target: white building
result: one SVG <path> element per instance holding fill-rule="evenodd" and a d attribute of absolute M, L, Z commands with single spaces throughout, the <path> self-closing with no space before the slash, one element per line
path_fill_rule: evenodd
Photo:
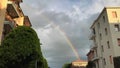
<path fill-rule="evenodd" d="M 90 36 L 90 40 L 93 40 L 94 57 L 94 58 L 91 60 L 95 62 L 96 68 L 114 68 L 113 56 L 114 57 L 120 56 L 120 7 L 105 7 L 101 13 L 98 17 L 94 22 L 91 27 L 92 32 Z"/>

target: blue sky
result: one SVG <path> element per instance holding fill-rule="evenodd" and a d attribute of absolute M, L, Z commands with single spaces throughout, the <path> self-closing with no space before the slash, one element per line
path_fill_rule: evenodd
<path fill-rule="evenodd" d="M 47 60 L 50 67 L 53 68 L 60 68 L 62 67 L 64 63 L 72 62 L 72 61 L 76 60 L 75 54 L 74 53 L 70 47 L 68 43 L 65 39 L 63 35 L 59 29 L 60 29 L 65 32 L 68 37 L 72 43 L 75 48 L 76 48 L 81 59 L 84 60 L 86 59 L 86 55 L 90 48 L 91 42 L 89 39 L 90 31 L 90 27 L 93 22 L 94 21 L 105 6 L 120 6 L 120 0 L 24 0 L 21 6 L 23 10 L 24 14 L 29 16 L 32 24 L 32 29 L 33 27 L 36 31 L 39 37 L 41 42 L 43 45 L 41 46 L 43 54 Z"/>

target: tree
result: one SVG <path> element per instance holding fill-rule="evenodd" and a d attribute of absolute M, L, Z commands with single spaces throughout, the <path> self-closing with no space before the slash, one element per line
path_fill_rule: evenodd
<path fill-rule="evenodd" d="M 5 38 L 2 43 L 0 47 L 0 68 L 35 68 L 35 66 L 36 62 L 38 67 L 39 66 L 38 68 L 42 68 L 40 67 L 43 66 L 45 62 L 44 63 L 44 58 L 41 51 L 39 39 L 36 33 L 32 28 L 24 26 L 18 26 L 18 27 L 12 30 Z"/>
<path fill-rule="evenodd" d="M 43 68 L 48 68 L 47 60 L 44 58 L 44 63 Z"/>
<path fill-rule="evenodd" d="M 65 64 L 64 64 L 62 68 L 71 68 L 71 63 L 67 63 Z"/>

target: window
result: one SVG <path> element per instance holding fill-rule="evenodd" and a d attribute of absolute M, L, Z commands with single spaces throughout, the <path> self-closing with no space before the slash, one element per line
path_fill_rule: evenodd
<path fill-rule="evenodd" d="M 108 40 L 107 43 L 108 48 L 110 48 L 110 44 Z"/>
<path fill-rule="evenodd" d="M 108 33 L 107 28 L 105 28 L 105 33 L 107 36 Z"/>
<path fill-rule="evenodd" d="M 93 34 L 95 34 L 95 28 L 93 28 Z"/>
<path fill-rule="evenodd" d="M 112 14 L 113 18 L 117 18 L 117 12 L 116 11 L 112 11 Z"/>
<path fill-rule="evenodd" d="M 104 65 L 106 65 L 106 61 L 105 58 L 103 59 Z"/>
<path fill-rule="evenodd" d="M 116 24 L 114 26 L 115 31 L 119 31 L 119 26 L 120 25 Z"/>
<path fill-rule="evenodd" d="M 110 63 L 112 64 L 112 56 L 109 56 Z"/>
<path fill-rule="evenodd" d="M 96 64 L 97 68 L 99 68 L 99 60 L 97 60 L 97 66 Z"/>
<path fill-rule="evenodd" d="M 118 46 L 120 46 L 120 38 L 117 39 L 118 43 Z"/>
<path fill-rule="evenodd" d="M 98 53 L 96 48 L 95 50 L 96 54 L 96 57 L 98 57 Z"/>
<path fill-rule="evenodd" d="M 100 34 L 100 40 L 102 40 L 102 34 Z"/>
<path fill-rule="evenodd" d="M 100 27 L 100 23 L 98 21 L 98 30 Z"/>
<path fill-rule="evenodd" d="M 102 52 L 104 52 L 104 48 L 103 45 L 101 46 Z"/>
<path fill-rule="evenodd" d="M 103 16 L 103 22 L 105 22 L 105 16 Z"/>

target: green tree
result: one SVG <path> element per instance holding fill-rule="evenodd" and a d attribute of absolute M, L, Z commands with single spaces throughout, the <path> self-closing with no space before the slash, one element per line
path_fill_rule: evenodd
<path fill-rule="evenodd" d="M 11 31 L 5 38 L 2 43 L 0 47 L 0 68 L 35 68 L 35 64 L 36 66 L 37 64 L 38 68 L 42 68 L 42 66 L 43 66 L 45 62 L 44 63 L 44 58 L 41 51 L 40 42 L 38 41 L 40 41 L 36 33 L 32 28 L 24 26 L 20 26 L 16 28 Z M 43 67 L 46 68 L 48 67 Z"/>
<path fill-rule="evenodd" d="M 45 58 L 44 61 L 43 68 L 48 68 L 47 60 Z M 38 63 L 38 65 L 39 65 L 39 64 Z"/>
<path fill-rule="evenodd" d="M 64 64 L 62 68 L 71 68 L 71 63 L 67 63 L 65 64 Z"/>

